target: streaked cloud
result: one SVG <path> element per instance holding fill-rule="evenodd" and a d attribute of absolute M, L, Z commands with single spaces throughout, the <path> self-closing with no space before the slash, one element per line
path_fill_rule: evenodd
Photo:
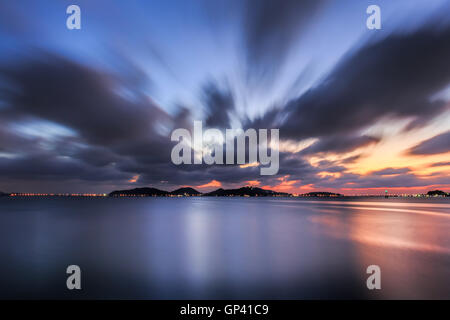
<path fill-rule="evenodd" d="M 380 32 L 367 32 L 363 19 L 366 2 L 350 1 L 338 6 L 332 1 L 284 1 L 280 3 L 268 0 L 222 1 L 185 1 L 172 0 L 111 5 L 106 1 L 80 3 L 87 19 L 79 33 L 68 33 L 56 12 L 66 12 L 63 4 L 28 2 L 29 11 L 14 2 L 1 2 L 0 7 L 0 174 L 0 189 L 6 191 L 45 191 L 66 192 L 90 190 L 105 192 L 133 185 L 172 188 L 189 185 L 204 189 L 244 185 L 255 185 L 280 191 L 303 192 L 318 190 L 353 193 L 378 192 L 386 188 L 410 192 L 430 187 L 450 188 L 448 160 L 450 133 L 450 106 L 448 91 L 450 84 L 450 26 L 448 2 L 437 0 L 431 6 L 421 1 L 400 1 L 385 3 L 386 17 L 398 17 L 396 21 L 386 19 Z M 171 143 L 169 136 L 174 127 L 191 129 L 193 120 L 201 120 L 210 128 L 280 128 L 280 170 L 277 176 L 259 176 L 258 164 L 210 166 L 173 165 L 170 160 Z M 106 16 L 102 5 L 112 7 Z M 408 20 L 408 27 L 397 21 Z"/>

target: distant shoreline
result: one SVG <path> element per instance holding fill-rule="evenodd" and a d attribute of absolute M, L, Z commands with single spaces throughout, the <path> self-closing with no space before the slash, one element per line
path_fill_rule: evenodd
<path fill-rule="evenodd" d="M 48 198 L 64 198 L 81 199 L 79 198 L 88 199 L 127 199 L 134 198 L 132 199 L 141 198 L 206 198 L 204 199 L 213 198 L 246 198 L 285 199 L 305 199 L 328 200 L 337 200 L 366 199 L 450 199 L 450 197 L 446 196 L 408 195 L 392 195 L 387 197 L 380 195 L 345 195 L 338 197 L 308 196 L 200 196 L 157 196 L 131 195 L 124 196 L 82 195 L 84 194 L 76 195 L 67 195 L 63 194 L 59 195 L 47 195 L 49 194 L 29 195 L 15 194 L 13 195 L 5 195 L 0 198 L 10 198 L 8 199 L 17 198 L 23 199 Z"/>
<path fill-rule="evenodd" d="M 301 198 L 324 199 L 338 199 L 361 198 L 450 198 L 450 194 L 439 190 L 428 191 L 426 194 L 402 194 L 364 195 L 346 195 L 335 193 L 322 191 L 299 194 L 294 194 L 247 186 L 235 189 L 224 189 L 220 188 L 211 192 L 205 193 L 200 192 L 190 187 L 184 187 L 171 191 L 171 192 L 150 187 L 144 188 L 137 188 L 126 190 L 120 190 L 114 191 L 108 194 L 104 193 L 100 194 L 92 193 L 4 193 L 0 192 L 0 197 L 46 197 L 97 198 L 134 198 L 157 197 L 175 198 L 184 197 L 245 197 L 256 198 L 260 197 L 267 198 Z"/>

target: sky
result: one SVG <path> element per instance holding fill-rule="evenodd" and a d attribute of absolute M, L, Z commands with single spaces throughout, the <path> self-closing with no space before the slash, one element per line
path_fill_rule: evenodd
<path fill-rule="evenodd" d="M 3 0 L 0 4 L 0 190 L 6 192 L 35 192 L 52 193 L 85 192 L 106 193 L 114 190 L 148 186 L 169 190 L 189 185 L 203 191 L 248 185 L 295 193 L 326 191 L 348 194 L 421 193 L 433 189 L 450 190 L 450 55 L 450 4 L 447 0 L 344 1 L 249 0 L 81 1 L 23 1 Z M 175 128 L 192 128 L 194 119 L 203 121 L 205 128 L 280 129 L 280 168 L 275 176 L 261 176 L 259 165 L 174 165 L 169 157 L 174 144 L 169 137 Z M 381 8 L 381 30 L 368 30 L 366 8 L 374 3 Z M 66 9 L 71 3 L 81 7 L 81 29 L 68 30 Z"/>

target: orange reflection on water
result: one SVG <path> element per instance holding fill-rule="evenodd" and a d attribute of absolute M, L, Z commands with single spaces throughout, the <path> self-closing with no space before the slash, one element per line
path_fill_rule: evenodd
<path fill-rule="evenodd" d="M 361 277 L 367 277 L 364 270 L 370 265 L 377 265 L 381 267 L 382 273 L 382 290 L 379 294 L 386 298 L 402 297 L 407 298 L 421 298 L 426 293 L 438 296 L 446 292 L 438 292 L 442 286 L 443 273 L 449 276 L 445 278 L 450 280 L 450 242 L 448 234 L 450 229 L 450 215 L 448 211 L 449 205 L 445 203 L 407 203 L 379 202 L 358 202 L 346 203 L 333 201 L 322 203 L 319 210 L 320 214 L 310 217 L 310 221 L 324 227 L 324 231 L 329 236 L 351 241 L 354 246 L 355 259 L 360 266 Z"/>
<path fill-rule="evenodd" d="M 335 201 L 322 202 L 323 207 L 319 210 L 323 213 L 332 213 L 334 216 L 317 216 L 309 219 L 313 222 L 324 224 L 328 227 L 327 232 L 337 237 L 350 239 L 372 245 L 429 251 L 450 254 L 450 244 L 446 238 L 450 225 L 450 214 L 438 210 L 450 208 L 450 204 L 443 204 L 376 202 L 356 202 L 346 203 Z M 346 212 L 350 213 L 346 220 L 340 214 Z M 423 210 L 427 208 L 431 210 Z"/>

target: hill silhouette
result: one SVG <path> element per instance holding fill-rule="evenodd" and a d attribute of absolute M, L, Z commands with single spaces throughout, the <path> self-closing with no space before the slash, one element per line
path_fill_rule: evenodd
<path fill-rule="evenodd" d="M 447 193 L 441 190 L 431 190 L 433 191 L 428 191 L 427 194 L 429 196 L 447 196 L 445 197 L 449 196 L 449 193 Z"/>
<path fill-rule="evenodd" d="M 290 194 L 288 193 L 277 192 L 256 187 L 243 187 L 236 189 L 224 189 L 220 188 L 214 191 L 205 194 L 202 196 L 241 196 L 258 197 L 277 196 L 290 196 Z"/>
<path fill-rule="evenodd" d="M 243 187 L 236 189 L 223 189 L 221 188 L 211 192 L 203 194 L 193 188 L 189 187 L 185 187 L 177 189 L 171 192 L 149 187 L 144 188 L 138 188 L 127 190 L 118 190 L 112 192 L 108 195 L 112 197 L 129 196 L 200 196 L 246 196 L 253 197 L 282 196 L 292 196 L 288 193 L 278 192 L 255 187 Z"/>
<path fill-rule="evenodd" d="M 170 192 L 171 195 L 177 195 L 194 196 L 198 196 L 202 195 L 202 193 L 193 188 L 189 187 L 183 187 Z"/>
<path fill-rule="evenodd" d="M 143 188 L 137 188 L 126 190 L 118 190 L 112 192 L 108 195 L 112 197 L 125 196 L 169 196 L 173 195 L 176 196 L 180 195 L 185 196 L 198 196 L 202 194 L 202 193 L 190 187 L 185 187 L 177 189 L 171 192 L 150 187 L 145 187 Z"/>

